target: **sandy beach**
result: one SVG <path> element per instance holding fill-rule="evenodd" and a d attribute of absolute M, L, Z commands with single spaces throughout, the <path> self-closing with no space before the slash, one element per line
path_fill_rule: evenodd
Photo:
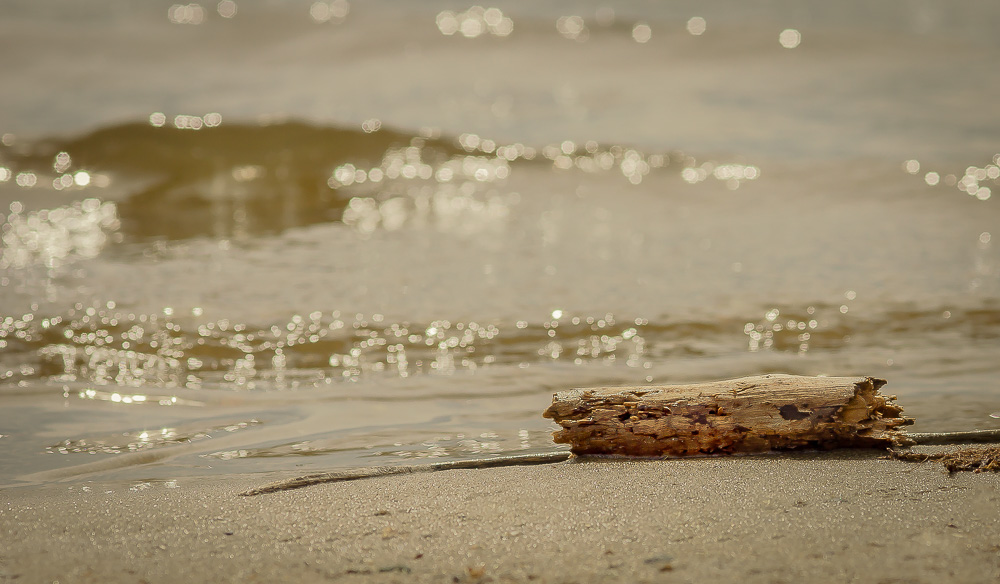
<path fill-rule="evenodd" d="M 938 463 L 910 463 L 880 459 L 878 451 L 841 452 L 687 460 L 603 460 L 477 470 L 457 470 L 358 480 L 252 497 L 238 495 L 276 476 L 129 484 L 67 483 L 5 490 L 0 515 L 0 582 L 47 582 L 467 582 L 996 582 L 1000 575 L 1000 475 L 945 472 Z"/>

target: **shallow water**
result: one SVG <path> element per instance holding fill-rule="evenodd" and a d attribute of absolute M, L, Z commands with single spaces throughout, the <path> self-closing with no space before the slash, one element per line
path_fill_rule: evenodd
<path fill-rule="evenodd" d="M 9 2 L 0 7 L 7 84 L 0 96 L 0 205 L 4 208 L 0 274 L 0 485 L 80 478 L 175 481 L 206 474 L 312 470 L 550 450 L 552 425 L 539 416 L 557 390 L 579 386 L 696 381 L 768 372 L 882 376 L 922 431 L 1000 428 L 1000 259 L 997 252 L 1000 133 L 996 8 L 978 3 L 774 3 L 750 13 L 741 3 L 639 4 L 616 13 L 598 3 L 500 4 L 490 13 L 429 2 L 299 3 L 138 4 L 111 2 Z"/>

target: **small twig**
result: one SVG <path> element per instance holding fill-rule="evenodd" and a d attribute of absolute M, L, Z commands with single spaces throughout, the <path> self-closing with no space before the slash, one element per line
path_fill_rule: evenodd
<path fill-rule="evenodd" d="M 977 443 L 1000 443 L 1000 430 L 977 430 L 975 431 L 930 433 L 906 433 L 905 437 L 911 439 L 915 444 L 926 445 L 962 444 Z"/>

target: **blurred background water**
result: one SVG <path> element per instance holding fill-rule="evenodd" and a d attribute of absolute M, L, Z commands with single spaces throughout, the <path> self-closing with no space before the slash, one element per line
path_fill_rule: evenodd
<path fill-rule="evenodd" d="M 179 483 L 200 475 L 308 471 L 551 450 L 551 424 L 539 416 L 555 391 L 578 386 L 697 381 L 768 372 L 882 376 L 923 431 L 1000 428 L 1000 214 L 994 194 L 1000 184 L 999 5 L 972 1 L 800 2 L 500 2 L 479 6 L 450 2 L 243 0 L 200 3 L 6 0 L 0 7 L 0 223 L 0 485 L 71 478 Z"/>

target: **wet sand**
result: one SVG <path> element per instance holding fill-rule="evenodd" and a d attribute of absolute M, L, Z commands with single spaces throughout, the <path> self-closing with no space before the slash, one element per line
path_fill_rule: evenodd
<path fill-rule="evenodd" d="M 762 582 L 996 582 L 1000 575 L 1000 474 L 947 474 L 939 464 L 881 460 L 878 452 L 837 452 L 725 459 L 572 462 L 541 466 L 449 471 L 374 478 L 251 497 L 237 495 L 277 477 L 273 475 L 144 484 L 66 483 L 4 491 L 0 508 L 0 581 L 5 582 L 323 582 L 595 582 L 599 581 Z"/>

